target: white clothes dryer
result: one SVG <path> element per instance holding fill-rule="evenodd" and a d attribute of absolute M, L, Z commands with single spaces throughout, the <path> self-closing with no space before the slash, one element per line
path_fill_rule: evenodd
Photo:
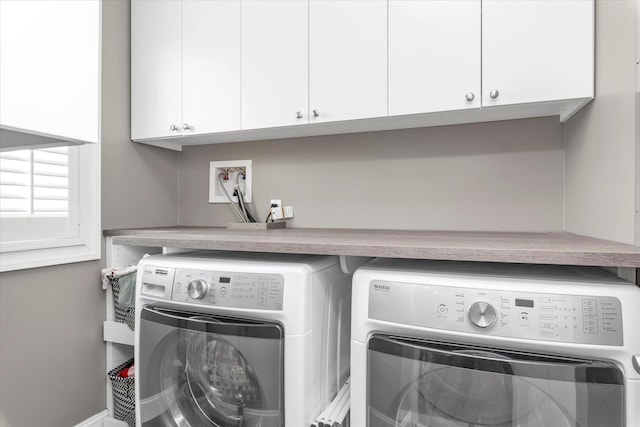
<path fill-rule="evenodd" d="M 640 288 L 598 268 L 592 268 L 377 259 L 356 271 L 353 280 L 351 364 L 351 425 L 359 427 L 480 427 L 640 427 Z"/>
<path fill-rule="evenodd" d="M 215 252 L 147 256 L 139 262 L 137 275 L 135 341 L 136 385 L 136 417 L 138 427 L 174 426 L 181 427 L 275 427 L 308 425 L 330 401 L 349 375 L 350 308 L 351 276 L 342 272 L 338 257 L 298 255 Z"/>

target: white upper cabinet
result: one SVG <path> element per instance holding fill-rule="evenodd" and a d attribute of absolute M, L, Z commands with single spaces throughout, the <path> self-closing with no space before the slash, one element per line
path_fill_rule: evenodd
<path fill-rule="evenodd" d="M 131 108 L 132 120 L 131 127 L 132 139 L 153 138 L 181 135 L 182 102 L 182 2 L 178 0 L 138 0 L 131 3 L 132 36 L 131 59 L 132 63 L 131 82 Z"/>
<path fill-rule="evenodd" d="M 387 0 L 381 0 L 309 0 L 309 56 L 310 78 L 309 94 L 310 123 L 316 123 L 387 116 Z"/>
<path fill-rule="evenodd" d="M 240 60 L 240 6 L 237 1 L 227 1 L 219 0 L 212 2 L 197 0 L 184 0 L 183 7 L 182 102 L 183 134 L 203 134 L 240 129 Z"/>
<path fill-rule="evenodd" d="M 488 106 L 518 104 L 593 97 L 594 89 L 594 4 L 592 0 L 557 0 L 551 1 L 531 0 L 506 1 L 502 0 L 482 0 L 482 73 L 483 85 L 482 106 Z"/>
<path fill-rule="evenodd" d="M 389 115 L 401 115 L 476 108 L 481 107 L 481 0 L 476 0 L 389 0 L 388 53 L 389 85 Z"/>
<path fill-rule="evenodd" d="M 242 98 L 242 129 L 252 129 L 303 124 L 308 123 L 308 3 L 304 0 L 242 0 L 242 70 L 241 74 Z"/>
<path fill-rule="evenodd" d="M 95 143 L 99 142 L 100 106 L 100 35 L 101 1 L 32 1 L 0 1 L 0 128 L 10 131 L 2 134 L 2 148 L 11 148 L 11 141 L 5 141 L 14 130 L 16 136 L 28 134 L 46 137 L 49 144 L 53 146 L 56 139 L 75 143 Z M 26 147 L 31 143 L 39 144 L 37 138 L 27 136 L 21 139 Z"/>
<path fill-rule="evenodd" d="M 160 0 L 132 0 L 132 140 L 203 134 L 240 129 L 240 5 L 238 1 Z"/>
<path fill-rule="evenodd" d="M 183 144 L 203 144 L 444 125 L 556 115 L 564 122 L 594 97 L 594 0 L 132 0 L 132 139 L 179 150 Z"/>

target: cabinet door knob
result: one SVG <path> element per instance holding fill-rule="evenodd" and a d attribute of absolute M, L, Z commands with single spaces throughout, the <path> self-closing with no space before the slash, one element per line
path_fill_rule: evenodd
<path fill-rule="evenodd" d="M 470 102 L 474 100 L 475 97 L 473 93 L 467 93 L 465 96 L 466 100 Z"/>
<path fill-rule="evenodd" d="M 182 126 L 183 130 L 185 130 L 186 131 L 191 129 L 191 126 L 186 123 L 185 122 Z"/>
<path fill-rule="evenodd" d="M 178 131 L 179 130 L 178 126 L 174 125 L 176 124 L 171 124 L 170 126 L 170 130 L 176 132 L 174 131 Z"/>
<path fill-rule="evenodd" d="M 496 99 L 499 95 L 499 91 L 496 89 L 492 89 L 494 90 L 491 90 L 489 95 L 490 95 L 491 98 Z"/>
<path fill-rule="evenodd" d="M 319 110 L 315 110 L 315 109 L 311 112 L 313 113 L 313 117 L 319 117 L 320 114 Z"/>
<path fill-rule="evenodd" d="M 303 118 L 303 115 L 301 111 L 297 111 L 296 114 L 296 118 L 299 119 Z"/>

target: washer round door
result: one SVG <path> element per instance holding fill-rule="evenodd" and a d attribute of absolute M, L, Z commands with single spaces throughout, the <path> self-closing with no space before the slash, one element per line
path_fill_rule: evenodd
<path fill-rule="evenodd" d="M 425 426 L 434 427 L 579 427 L 591 425 L 623 426 L 624 410 L 623 375 L 617 366 L 607 362 L 557 358 L 548 356 L 518 353 L 501 350 L 491 350 L 453 344 L 438 343 L 405 338 L 375 336 L 369 342 L 368 384 L 369 392 L 369 427 L 404 427 Z"/>
<path fill-rule="evenodd" d="M 156 307 L 144 307 L 141 314 L 140 331 L 140 348 L 137 379 L 140 383 L 139 411 L 142 427 L 169 426 L 188 427 L 205 426 L 228 427 L 283 427 L 283 330 L 279 324 L 192 313 Z"/>

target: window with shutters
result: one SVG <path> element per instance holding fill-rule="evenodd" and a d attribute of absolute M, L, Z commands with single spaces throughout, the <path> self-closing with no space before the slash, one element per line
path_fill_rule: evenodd
<path fill-rule="evenodd" d="M 3 248 L 9 248 L 19 242 L 78 237 L 77 196 L 77 185 L 73 175 L 77 168 L 77 152 L 75 147 L 59 147 L 46 149 L 12 151 L 0 153 L 0 215 L 2 219 L 0 226 L 0 238 Z"/>
<path fill-rule="evenodd" d="M 97 147 L 86 145 L 0 152 L 0 271 L 4 271 L 99 258 L 98 244 L 99 236 L 95 235 L 98 222 L 99 190 Z"/>

